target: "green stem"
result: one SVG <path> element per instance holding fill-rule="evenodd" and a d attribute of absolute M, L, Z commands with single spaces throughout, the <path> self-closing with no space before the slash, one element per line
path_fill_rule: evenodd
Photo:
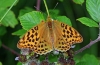
<path fill-rule="evenodd" d="M 4 18 L 14 5 L 17 1 L 18 0 L 15 0 L 8 10 L 7 11 L 3 16 L 0 21 L 1 22 Z"/>
<path fill-rule="evenodd" d="M 45 5 L 48 16 L 49 16 L 49 13 L 47 5 L 45 0 L 43 0 Z"/>

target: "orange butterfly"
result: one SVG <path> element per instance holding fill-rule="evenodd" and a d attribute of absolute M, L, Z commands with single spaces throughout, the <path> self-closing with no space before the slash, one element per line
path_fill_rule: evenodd
<path fill-rule="evenodd" d="M 54 50 L 60 51 L 61 52 L 65 52 L 70 49 L 73 44 L 77 43 L 81 43 L 83 40 L 82 36 L 80 35 L 78 31 L 77 31 L 72 27 L 68 25 L 63 23 L 56 20 L 51 19 L 53 18 L 48 17 L 46 21 L 45 23 L 45 21 L 41 21 L 41 23 L 31 29 L 25 34 L 23 38 L 20 39 L 17 45 L 18 48 L 21 49 L 25 49 L 27 48 L 31 50 L 35 53 L 41 55 L 46 54 Z"/>

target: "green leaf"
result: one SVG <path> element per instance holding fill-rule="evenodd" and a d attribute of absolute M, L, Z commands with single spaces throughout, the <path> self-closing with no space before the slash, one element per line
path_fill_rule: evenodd
<path fill-rule="evenodd" d="M 49 10 L 50 15 L 52 18 L 56 18 L 58 15 L 59 14 L 59 10 L 55 9 L 53 10 Z"/>
<path fill-rule="evenodd" d="M 11 11 L 9 11 L 9 12 L 0 23 L 5 26 L 8 27 L 9 26 L 13 28 L 15 27 L 16 24 L 17 26 L 18 22 L 15 17 L 14 13 Z M 6 11 L 7 13 L 7 9 L 1 8 L 0 9 L 0 20 L 2 18 L 5 13 Z"/>
<path fill-rule="evenodd" d="M 86 54 L 82 57 L 82 60 L 88 63 L 88 65 L 99 65 L 99 61 L 98 60 L 94 55 Z"/>
<path fill-rule="evenodd" d="M 92 18 L 97 22 L 100 22 L 100 13 L 99 15 L 100 11 L 100 0 L 86 0 L 86 6 L 87 10 Z"/>
<path fill-rule="evenodd" d="M 88 63 L 83 61 L 76 64 L 77 65 L 88 65 Z"/>
<path fill-rule="evenodd" d="M 17 65 L 22 65 L 22 63 L 20 62 L 18 62 Z"/>
<path fill-rule="evenodd" d="M 19 17 L 21 25 L 22 25 L 23 29 L 28 30 L 34 26 L 35 26 L 40 23 L 40 22 L 44 20 L 43 14 L 40 12 L 34 11 L 32 12 L 27 13 L 24 15 Z"/>
<path fill-rule="evenodd" d="M 0 61 L 0 65 L 4 65 L 1 63 Z"/>
<path fill-rule="evenodd" d="M 76 19 L 79 21 L 83 24 L 90 27 L 98 27 L 98 24 L 94 21 L 93 20 L 86 17 L 81 17 L 83 18 Z"/>
<path fill-rule="evenodd" d="M 65 16 L 58 16 L 56 19 L 59 21 L 69 25 L 72 26 L 70 19 Z"/>
<path fill-rule="evenodd" d="M 75 60 L 75 65 L 79 63 L 81 61 L 79 60 L 80 58 L 75 56 L 73 59 Z"/>
<path fill-rule="evenodd" d="M 73 0 L 73 2 L 75 2 L 77 4 L 81 4 L 81 6 L 84 2 L 84 0 Z"/>
<path fill-rule="evenodd" d="M 0 8 L 5 8 L 11 6 L 14 2 L 16 0 L 0 0 Z M 17 0 L 17 1 L 18 1 L 19 0 Z M 17 2 L 16 1 L 16 3 L 17 3 Z"/>
<path fill-rule="evenodd" d="M 56 62 L 58 60 L 58 56 L 56 55 L 51 54 L 48 56 L 48 60 L 52 63 L 52 62 Z"/>
<path fill-rule="evenodd" d="M 80 59 L 80 62 L 75 65 L 99 65 L 99 61 L 94 55 L 86 54 Z"/>
<path fill-rule="evenodd" d="M 2 36 L 7 32 L 5 27 L 4 26 L 0 26 L 0 36 Z"/>
<path fill-rule="evenodd" d="M 17 31 L 12 33 L 12 35 L 16 35 L 20 36 L 20 39 L 27 31 L 23 29 L 21 29 Z"/>
<path fill-rule="evenodd" d="M 39 58 L 40 62 L 41 61 L 45 60 L 45 56 L 41 55 Z"/>
<path fill-rule="evenodd" d="M 33 11 L 33 9 L 28 7 L 24 7 L 26 8 L 20 10 L 19 14 L 18 18 L 19 17 L 25 14 L 26 13 Z"/>

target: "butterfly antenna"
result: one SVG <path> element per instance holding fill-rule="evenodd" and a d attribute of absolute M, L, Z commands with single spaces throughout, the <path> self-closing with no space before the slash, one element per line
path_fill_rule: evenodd
<path fill-rule="evenodd" d="M 38 9 L 36 8 L 38 7 L 34 6 L 35 9 Z M 41 10 L 36 10 L 42 12 L 43 13 Z"/>
<path fill-rule="evenodd" d="M 43 0 L 45 5 L 48 16 L 49 16 L 49 13 L 47 5 L 45 0 Z"/>
<path fill-rule="evenodd" d="M 57 2 L 54 8 L 52 9 L 55 9 L 57 7 L 58 3 L 59 2 Z"/>

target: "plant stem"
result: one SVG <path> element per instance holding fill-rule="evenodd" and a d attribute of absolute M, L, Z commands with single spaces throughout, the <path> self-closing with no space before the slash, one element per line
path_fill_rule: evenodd
<path fill-rule="evenodd" d="M 45 5 L 48 16 L 49 16 L 49 13 L 47 5 L 45 0 L 43 0 Z"/>
<path fill-rule="evenodd" d="M 14 54 L 18 56 L 21 54 L 19 54 L 15 51 L 11 49 L 3 44 L 2 43 L 2 47 L 6 49 L 7 50 L 8 50 Z"/>
<path fill-rule="evenodd" d="M 99 24 L 99 34 L 97 38 L 98 39 L 93 40 L 95 41 L 90 41 L 90 43 L 77 51 L 75 51 L 75 55 L 81 52 L 90 47 L 97 42 L 100 41 L 100 22 Z"/>
<path fill-rule="evenodd" d="M 40 10 L 40 6 L 41 0 L 37 0 L 36 10 L 39 11 Z"/>
<path fill-rule="evenodd" d="M 14 5 L 17 1 L 18 0 L 15 0 L 8 10 L 7 11 L 3 16 L 0 21 L 1 22 L 4 18 Z"/>

